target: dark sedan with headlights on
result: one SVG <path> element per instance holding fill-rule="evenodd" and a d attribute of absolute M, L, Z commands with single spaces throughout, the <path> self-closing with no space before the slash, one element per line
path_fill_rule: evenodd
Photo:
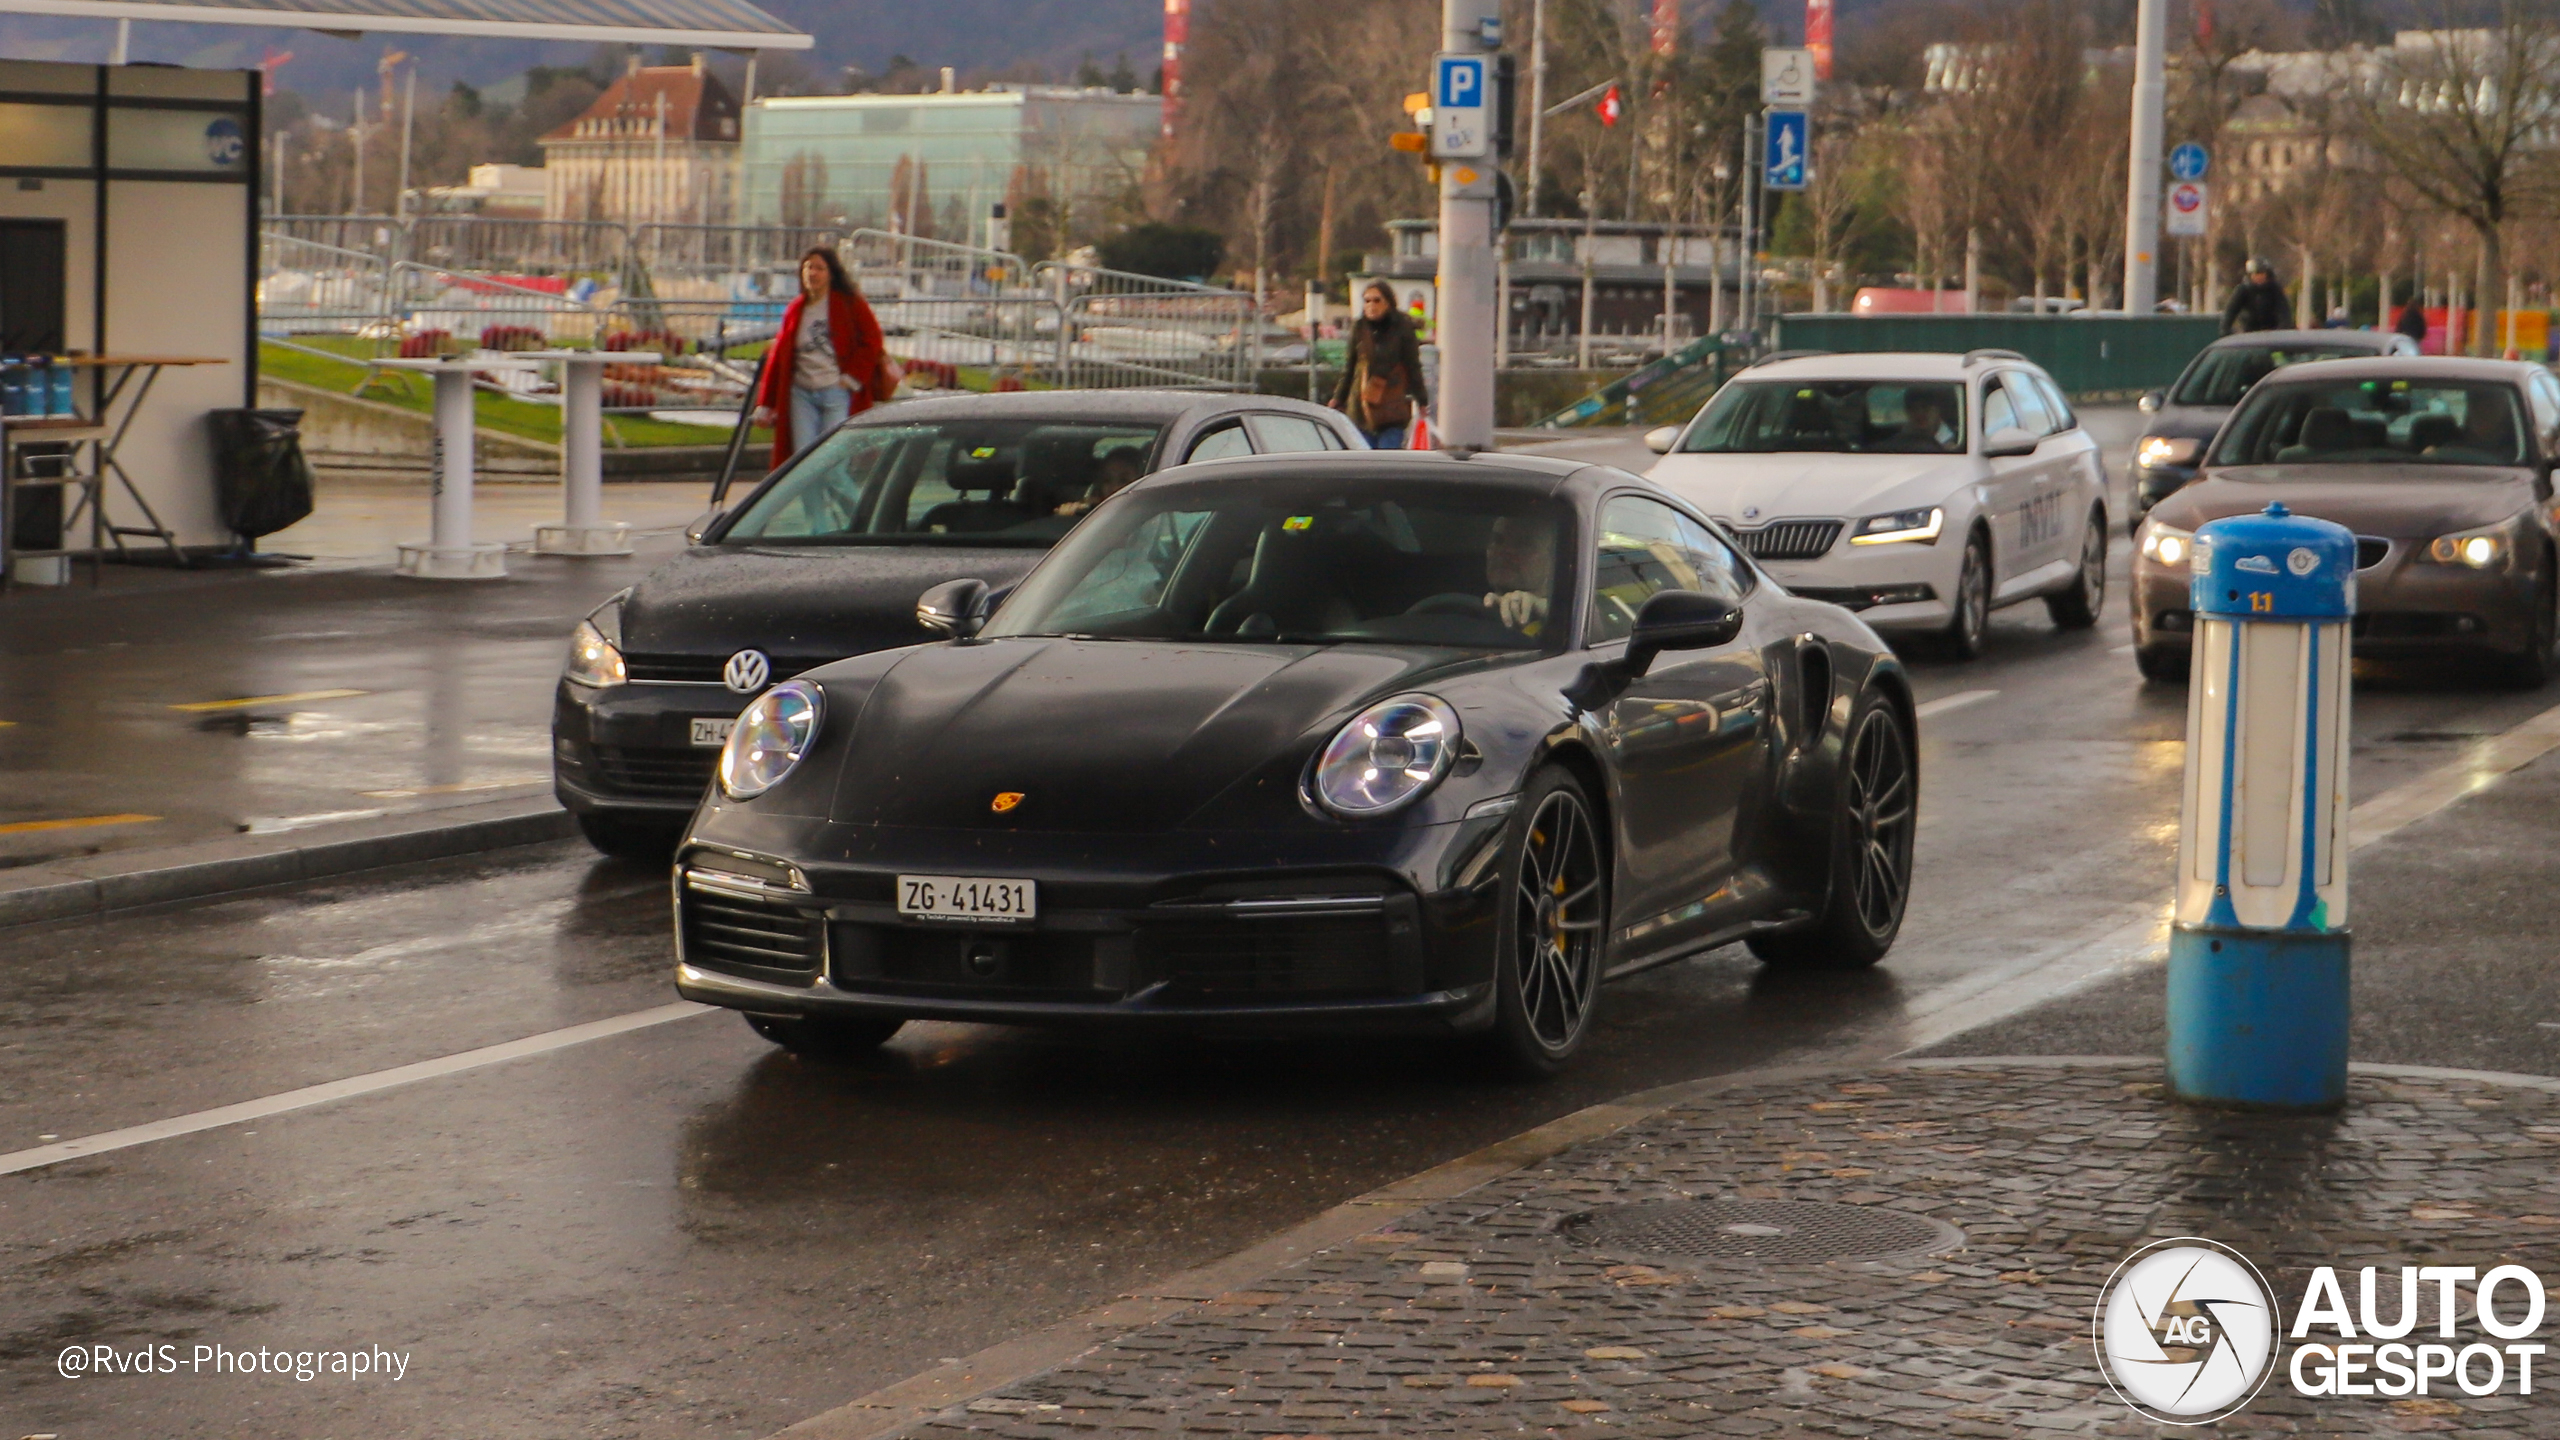
<path fill-rule="evenodd" d="M 1212 1029 L 1306 1026 L 1475 1034 L 1513 1067 L 1546 1074 L 1582 1046 L 1606 979 L 1741 939 L 1772 964 L 1850 969 L 1875 964 L 1896 938 L 1909 885 L 1918 775 L 1911 693 L 1892 653 L 1848 611 L 1785 594 L 1696 511 L 1627 472 L 1543 457 L 1416 453 L 1232 461 L 1168 471 L 1105 503 L 995 609 L 975 579 L 934 588 L 918 610 L 953 639 L 824 665 L 759 697 L 741 716 L 676 863 L 678 991 L 741 1012 L 769 1040 L 815 1055 L 876 1047 L 909 1018 Z"/>
<path fill-rule="evenodd" d="M 2560 589 L 2552 472 L 2560 459 L 2560 381 L 2539 365 L 2506 361 L 2397 357 L 2306 363 L 2259 382 L 2215 438 L 2198 481 L 2155 506 L 2138 531 L 2132 601 L 2136 661 L 2145 677 L 2166 682 L 2187 677 L 2193 622 L 2189 593 L 2198 525 L 2281 501 L 2295 512 L 2343 524 L 2358 536 L 2354 647 L 2358 657 L 2476 656 L 2522 687 L 2541 686 L 2551 675 Z"/>
<path fill-rule="evenodd" d="M 2318 360 L 2418 353 L 2407 336 L 2389 331 L 2289 330 L 2242 333 L 2220 339 L 2196 354 L 2170 387 L 2142 396 L 2140 408 L 2151 417 L 2133 451 L 2133 523 L 2157 503 L 2194 479 L 2204 448 L 2244 394 L 2259 380 L 2289 365 Z"/>
<path fill-rule="evenodd" d="M 990 394 L 909 400 L 867 411 L 793 459 L 725 512 L 698 526 L 692 547 L 603 605 L 578 626 L 556 695 L 553 725 L 554 789 L 592 843 L 607 853 L 663 860 L 710 780 L 718 749 L 740 707 L 770 684 L 832 659 L 916 641 L 915 595 L 926 586 L 965 575 L 1002 587 L 1017 579 L 1093 505 L 1143 474 L 1172 464 L 1223 456 L 1367 448 L 1344 415 L 1302 402 L 1255 395 L 1121 390 Z"/>

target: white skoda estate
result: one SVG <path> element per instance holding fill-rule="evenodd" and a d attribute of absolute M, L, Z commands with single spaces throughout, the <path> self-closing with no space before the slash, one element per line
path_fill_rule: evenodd
<path fill-rule="evenodd" d="M 2012 351 L 1984 350 L 1968 354 L 1896 353 L 1776 355 L 1728 381 L 1688 425 L 1654 430 L 1646 442 L 1662 456 L 1650 478 L 1719 518 L 1771 575 L 1793 593 L 1843 605 L 1889 636 L 1937 636 L 1954 656 L 1979 654 L 1991 609 L 2041 597 L 2058 626 L 2081 629 L 2094 624 L 2102 608 L 2107 554 L 2106 484 L 2097 443 L 2084 432 L 2050 376 Z"/>

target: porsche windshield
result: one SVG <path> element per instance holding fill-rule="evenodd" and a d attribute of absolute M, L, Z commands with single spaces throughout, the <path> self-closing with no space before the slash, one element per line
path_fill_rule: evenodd
<path fill-rule="evenodd" d="M 1956 384 L 1839 380 L 1733 383 L 1719 391 L 1681 445 L 1683 453 L 1755 453 L 1794 452 L 1956 454 L 1967 449 L 1962 386 Z"/>
<path fill-rule="evenodd" d="M 2372 356 L 2370 347 L 2233 345 L 2210 348 L 2203 352 L 2177 382 L 2169 403 L 2182 406 L 2228 407 L 2236 404 L 2252 385 L 2283 367 L 2308 361 Z"/>
<path fill-rule="evenodd" d="M 1102 509 L 1053 553 L 992 620 L 988 636 L 1059 634 L 1113 638 L 1255 643 L 1377 642 L 1496 649 L 1546 649 L 1561 641 L 1562 617 L 1550 613 L 1555 597 L 1573 595 L 1567 514 L 1561 503 L 1531 494 L 1452 482 L 1394 483 L 1345 478 L 1327 480 L 1235 478 L 1137 490 Z"/>
<path fill-rule="evenodd" d="M 2523 432 L 2514 386 L 2499 382 L 2378 378 L 2353 381 L 2266 383 L 2252 391 L 2219 436 L 2208 463 L 2214 466 L 2289 465 L 2516 465 L 2524 463 Z"/>
<path fill-rule="evenodd" d="M 924 423 L 859 425 L 838 430 L 800 459 L 720 537 L 722 543 L 951 544 L 1046 547 L 1068 531 L 1084 511 L 1147 471 L 1160 426 L 1052 421 L 1016 417 Z"/>

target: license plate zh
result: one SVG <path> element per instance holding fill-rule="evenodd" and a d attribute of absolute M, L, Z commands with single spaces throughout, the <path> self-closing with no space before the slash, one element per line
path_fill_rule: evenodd
<path fill-rule="evenodd" d="M 690 743 L 697 747 L 715 747 L 724 745 L 735 725 L 734 718 L 695 718 L 690 721 Z"/>

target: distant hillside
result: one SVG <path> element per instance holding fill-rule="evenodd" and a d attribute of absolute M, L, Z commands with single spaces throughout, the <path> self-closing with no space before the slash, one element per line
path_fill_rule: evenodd
<path fill-rule="evenodd" d="M 1106 71 L 1123 52 L 1141 78 L 1152 73 L 1161 42 L 1161 0 L 870 0 L 765 0 L 764 8 L 816 38 L 816 48 L 801 58 L 814 70 L 833 77 L 848 63 L 876 73 L 901 53 L 928 68 L 949 65 L 964 72 L 1040 64 L 1064 80 L 1088 53 Z M 592 46 L 369 35 L 351 42 L 304 30 L 143 23 L 135 26 L 132 58 L 207 67 L 254 67 L 269 48 L 295 57 L 278 71 L 278 84 L 340 110 L 353 87 L 374 83 L 376 61 L 387 46 L 418 56 L 422 87 L 442 88 L 457 79 L 485 88 L 538 64 L 573 65 L 590 57 Z M 0 57 L 94 62 L 107 58 L 115 31 L 112 23 L 23 16 L 0 16 Z"/>

